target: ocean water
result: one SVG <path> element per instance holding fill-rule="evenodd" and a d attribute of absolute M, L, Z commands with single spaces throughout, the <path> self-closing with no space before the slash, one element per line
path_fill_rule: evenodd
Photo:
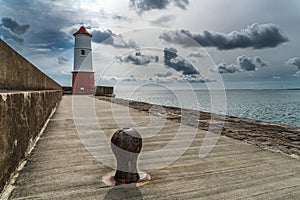
<path fill-rule="evenodd" d="M 204 90 L 179 90 L 149 89 L 141 88 L 143 89 L 131 90 L 117 89 L 115 92 L 117 98 L 121 98 L 157 104 L 204 111 L 230 115 L 244 118 L 260 120 L 279 124 L 283 124 L 300 127 L 300 90 L 236 90 L 216 91 L 211 92 Z"/>

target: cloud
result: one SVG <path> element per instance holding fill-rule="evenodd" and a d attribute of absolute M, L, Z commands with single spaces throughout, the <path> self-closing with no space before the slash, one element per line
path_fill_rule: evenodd
<path fill-rule="evenodd" d="M 100 31 L 102 30 L 96 30 L 91 33 L 93 35 L 92 37 L 92 41 L 97 43 L 101 43 L 115 35 L 112 31 L 108 29 L 109 30 Z"/>
<path fill-rule="evenodd" d="M 300 58 L 296 57 L 292 58 L 291 58 L 286 62 L 290 65 L 295 66 L 299 69 L 300 69 Z"/>
<path fill-rule="evenodd" d="M 233 73 L 247 71 L 255 71 L 260 68 L 265 67 L 269 66 L 268 65 L 266 62 L 262 61 L 260 57 L 255 57 L 253 58 L 242 55 L 243 56 L 239 56 L 236 61 L 237 63 L 238 64 L 233 64 L 227 65 L 227 64 L 223 62 L 218 64 L 217 66 L 212 69 L 211 70 L 211 71 L 218 72 L 222 74 L 227 73 Z"/>
<path fill-rule="evenodd" d="M 33 50 L 35 49 L 54 50 L 64 50 L 69 49 L 73 47 L 73 38 L 72 38 L 61 31 L 51 30 L 44 30 L 36 33 L 32 33 L 32 35 L 28 40 L 30 46 Z"/>
<path fill-rule="evenodd" d="M 233 73 L 242 71 L 240 67 L 241 66 L 238 66 L 234 64 L 232 64 L 228 65 L 223 62 L 221 63 L 220 63 L 215 67 L 217 68 L 212 69 L 212 71 L 222 73 L 220 74 L 227 73 Z"/>
<path fill-rule="evenodd" d="M 190 47 L 197 46 L 197 43 L 194 41 L 183 32 L 186 30 L 177 30 L 173 31 L 167 31 L 160 35 L 159 34 L 159 39 L 160 39 L 168 43 L 178 44 L 183 46 L 186 47 Z"/>
<path fill-rule="evenodd" d="M 112 37 L 112 39 L 107 40 L 107 44 L 109 44 L 117 48 L 125 48 L 134 49 L 138 48 L 138 44 L 135 41 L 131 40 L 125 41 L 122 35 L 116 35 Z"/>
<path fill-rule="evenodd" d="M 95 77 L 97 81 L 115 82 L 113 83 L 115 83 L 119 81 L 122 82 L 153 82 L 163 84 L 180 83 L 202 83 L 211 82 L 215 82 L 217 81 L 212 79 L 206 78 L 204 78 L 200 75 L 188 75 L 172 76 L 172 74 L 171 72 L 167 72 L 167 74 L 171 73 L 171 75 L 170 76 L 162 77 L 157 76 L 157 74 L 156 73 L 154 77 L 145 77 L 143 78 L 137 77 L 133 74 L 130 75 L 126 77 L 109 77 L 100 75 L 96 75 Z"/>
<path fill-rule="evenodd" d="M 159 58 L 158 56 L 146 55 L 142 55 L 140 51 L 138 51 L 134 54 L 130 54 L 122 58 L 123 57 L 117 57 L 117 59 L 121 62 L 127 63 L 131 63 L 137 65 L 146 65 L 150 63 L 151 62 L 158 62 Z"/>
<path fill-rule="evenodd" d="M 19 45 L 22 45 L 24 41 L 24 39 L 11 32 L 11 31 L 5 28 L 0 26 L 0 36 L 1 36 L 5 39 L 10 40 Z"/>
<path fill-rule="evenodd" d="M 128 82 L 136 82 L 142 80 L 137 78 L 136 79 L 135 75 L 131 74 L 133 75 L 131 75 L 128 77 L 117 78 L 121 81 Z"/>
<path fill-rule="evenodd" d="M 267 63 L 263 61 L 262 61 L 260 57 L 256 56 L 255 58 L 254 56 L 254 61 L 262 67 L 268 67 L 268 63 Z"/>
<path fill-rule="evenodd" d="M 159 77 L 155 76 L 157 77 L 150 77 L 149 76 L 148 81 L 153 82 L 155 82 L 161 84 L 169 84 L 174 83 L 174 81 L 173 77 Z"/>
<path fill-rule="evenodd" d="M 59 57 L 58 58 L 58 64 L 62 65 L 66 64 L 69 60 L 69 59 L 61 56 Z"/>
<path fill-rule="evenodd" d="M 179 83 L 201 83 L 212 82 L 216 82 L 216 80 L 211 79 L 207 78 L 203 78 L 200 74 L 195 75 L 196 74 L 192 75 L 188 75 L 174 76 L 162 77 L 154 76 L 156 77 L 151 77 L 147 80 L 163 84 L 168 84 L 176 82 Z"/>
<path fill-rule="evenodd" d="M 176 17 L 173 15 L 165 15 L 163 16 L 162 16 L 155 20 L 151 21 L 151 22 L 153 25 L 166 26 L 166 24 L 174 19 Z"/>
<path fill-rule="evenodd" d="M 132 20 L 128 18 L 128 17 L 120 15 L 114 14 L 116 15 L 113 15 L 112 19 L 120 21 L 130 21 Z"/>
<path fill-rule="evenodd" d="M 23 45 L 24 39 L 20 36 L 22 35 L 29 30 L 30 26 L 29 24 L 23 25 L 21 25 L 16 21 L 11 18 L 5 17 L 1 19 L 2 24 L 0 24 L 0 36 L 1 36 L 5 39 L 9 40 L 18 45 Z"/>
<path fill-rule="evenodd" d="M 252 58 L 248 57 L 243 55 L 244 56 L 240 56 L 237 58 L 237 62 L 243 71 L 255 71 L 256 69 L 256 64 L 254 63 Z"/>
<path fill-rule="evenodd" d="M 14 33 L 18 35 L 22 35 L 23 34 L 29 30 L 30 26 L 29 24 L 23 25 L 21 25 L 14 20 L 10 18 L 6 17 L 2 18 L 2 23 L 1 25 L 9 29 Z"/>
<path fill-rule="evenodd" d="M 298 77 L 300 77 L 300 71 L 298 71 L 294 74 L 293 75 L 293 76 Z"/>
<path fill-rule="evenodd" d="M 95 81 L 114 81 L 114 82 L 118 81 L 118 78 L 113 76 L 106 76 L 102 74 L 95 74 Z"/>
<path fill-rule="evenodd" d="M 169 70 L 168 72 L 162 73 L 155 73 L 154 75 L 158 77 L 171 77 L 172 75 L 172 74 Z"/>
<path fill-rule="evenodd" d="M 212 79 L 206 78 L 201 77 L 203 76 L 197 75 L 185 75 L 183 76 L 178 79 L 177 80 L 177 81 L 182 82 L 197 83 L 215 82 L 217 81 Z"/>
<path fill-rule="evenodd" d="M 204 47 L 215 47 L 220 50 L 227 50 L 239 48 L 251 48 L 256 49 L 271 48 L 276 47 L 281 44 L 288 41 L 288 38 L 283 34 L 278 26 L 274 24 L 257 24 L 255 23 L 245 29 L 238 31 L 233 31 L 227 34 L 225 33 L 220 33 L 206 30 L 201 33 L 192 33 L 187 30 L 178 30 L 166 32 L 160 35 L 160 40 L 161 39 L 169 43 L 179 44 L 186 47 L 195 46 L 197 43 Z M 195 42 L 190 41 L 190 38 L 194 40 Z"/>
<path fill-rule="evenodd" d="M 97 43 L 101 43 L 105 45 L 109 45 L 113 46 L 117 48 L 134 48 L 132 49 L 138 48 L 138 46 L 135 41 L 131 40 L 125 41 L 122 35 L 118 35 L 114 33 L 110 30 L 109 29 L 107 30 L 102 30 L 104 31 L 98 30 L 96 30 L 92 32 L 93 38 L 92 36 L 92 41 Z"/>
<path fill-rule="evenodd" d="M 164 64 L 169 67 L 170 67 L 179 72 L 182 72 L 184 76 L 185 75 L 195 74 L 199 74 L 198 70 L 191 64 L 177 55 L 177 50 L 173 48 L 165 48 L 164 51 Z"/>
<path fill-rule="evenodd" d="M 190 57 L 201 58 L 207 56 L 202 54 L 203 53 L 197 52 L 191 52 L 186 56 Z"/>
<path fill-rule="evenodd" d="M 300 58 L 296 57 L 292 58 L 290 58 L 287 62 L 288 64 L 294 66 L 299 70 L 300 70 Z M 291 76 L 297 77 L 300 77 L 300 71 L 297 71 L 296 73 Z"/>
<path fill-rule="evenodd" d="M 165 9 L 171 4 L 182 9 L 186 9 L 189 3 L 189 0 L 130 0 L 129 5 L 130 8 L 136 10 L 138 14 L 142 14 L 143 12 L 155 9 L 159 9 L 160 10 Z"/>

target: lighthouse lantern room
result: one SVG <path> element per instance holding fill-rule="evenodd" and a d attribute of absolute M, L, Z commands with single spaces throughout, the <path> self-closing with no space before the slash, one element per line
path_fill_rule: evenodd
<path fill-rule="evenodd" d="M 94 74 L 92 60 L 92 54 L 91 41 L 92 35 L 86 30 L 84 26 L 81 26 L 79 30 L 75 33 L 72 35 L 75 37 L 74 54 L 74 64 L 72 74 L 72 93 L 75 94 L 93 94 L 94 92 Z"/>

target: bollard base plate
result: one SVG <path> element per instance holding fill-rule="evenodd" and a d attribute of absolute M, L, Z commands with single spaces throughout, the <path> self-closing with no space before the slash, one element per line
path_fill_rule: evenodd
<path fill-rule="evenodd" d="M 113 172 L 110 172 L 106 174 L 102 177 L 102 181 L 105 185 L 110 186 L 115 186 L 116 184 L 115 179 L 114 181 L 114 176 L 116 171 L 111 171 Z M 139 172 L 138 171 L 140 179 L 139 180 L 137 183 L 135 183 L 137 187 L 144 185 L 151 180 L 151 176 L 145 172 L 141 172 L 143 171 Z"/>

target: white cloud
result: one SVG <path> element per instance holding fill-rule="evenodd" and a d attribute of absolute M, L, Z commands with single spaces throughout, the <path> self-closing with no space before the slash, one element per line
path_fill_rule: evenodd
<path fill-rule="evenodd" d="M 244 55 L 237 57 L 237 64 L 233 64 L 227 65 L 227 64 L 223 62 L 212 68 L 211 71 L 216 72 L 218 72 L 222 74 L 227 73 L 233 73 L 247 71 L 255 71 L 259 69 L 259 68 L 266 67 L 269 65 L 261 59 L 261 58 L 257 56 L 253 58 Z"/>
<path fill-rule="evenodd" d="M 290 58 L 287 62 L 288 64 L 296 67 L 299 69 L 300 69 L 300 58 L 296 57 L 292 58 Z"/>
<path fill-rule="evenodd" d="M 143 55 L 140 51 L 136 51 L 135 54 L 130 54 L 126 56 L 122 57 L 118 56 L 119 57 L 115 57 L 121 62 L 130 63 L 137 65 L 146 65 L 152 62 L 156 62 L 157 63 L 159 59 L 159 56 L 155 55 Z"/>
<path fill-rule="evenodd" d="M 294 74 L 293 75 L 293 76 L 298 77 L 300 77 L 300 71 L 298 71 Z"/>
<path fill-rule="evenodd" d="M 172 73 L 169 71 L 162 73 L 155 73 L 154 75 L 158 77 L 168 77 L 172 76 Z"/>

